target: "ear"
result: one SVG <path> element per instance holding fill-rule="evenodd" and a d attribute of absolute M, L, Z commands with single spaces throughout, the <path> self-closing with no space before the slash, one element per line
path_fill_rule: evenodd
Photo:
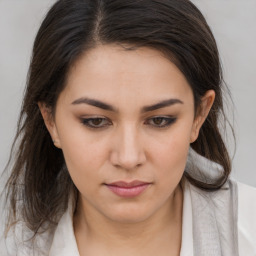
<path fill-rule="evenodd" d="M 208 90 L 204 96 L 201 99 L 200 105 L 198 107 L 195 118 L 193 124 L 191 133 L 191 137 L 190 142 L 193 143 L 198 137 L 200 129 L 202 126 L 207 117 L 212 106 L 214 102 L 215 98 L 215 91 L 213 90 Z"/>
<path fill-rule="evenodd" d="M 52 112 L 52 109 L 46 106 L 46 104 L 42 102 L 38 102 L 38 105 L 42 116 L 46 127 L 49 132 L 53 142 L 56 147 L 61 148 L 60 142 L 57 129 L 56 126 Z"/>

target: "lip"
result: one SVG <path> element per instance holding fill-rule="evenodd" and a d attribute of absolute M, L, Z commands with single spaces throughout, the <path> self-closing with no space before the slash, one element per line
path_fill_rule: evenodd
<path fill-rule="evenodd" d="M 113 193 L 121 197 L 130 198 L 138 196 L 144 192 L 151 184 L 151 183 L 150 183 L 137 180 L 131 182 L 119 181 L 108 184 L 105 184 Z"/>

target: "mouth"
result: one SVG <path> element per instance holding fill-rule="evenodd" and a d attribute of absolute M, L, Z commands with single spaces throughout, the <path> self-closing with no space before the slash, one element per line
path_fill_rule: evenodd
<path fill-rule="evenodd" d="M 131 182 L 119 181 L 108 184 L 103 184 L 115 194 L 121 197 L 130 198 L 138 196 L 144 192 L 152 183 L 145 182 L 136 180 Z"/>

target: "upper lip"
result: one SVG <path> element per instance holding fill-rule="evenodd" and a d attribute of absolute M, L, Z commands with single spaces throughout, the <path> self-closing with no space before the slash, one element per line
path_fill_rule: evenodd
<path fill-rule="evenodd" d="M 125 187 L 129 188 L 130 187 L 134 187 L 143 185 L 150 184 L 149 182 L 140 181 L 138 180 L 133 180 L 135 181 L 128 182 L 122 181 L 118 181 L 111 183 L 106 184 L 106 185 L 113 186 L 121 187 Z"/>

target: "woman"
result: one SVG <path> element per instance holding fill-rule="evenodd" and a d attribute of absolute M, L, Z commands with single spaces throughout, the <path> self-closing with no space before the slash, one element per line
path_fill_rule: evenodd
<path fill-rule="evenodd" d="M 14 255 L 182 255 L 235 255 L 253 255 L 256 249 L 253 240 L 256 228 L 252 217 L 256 210 L 255 206 L 251 206 L 251 213 L 246 211 L 249 203 L 256 199 L 255 189 L 237 183 L 229 179 L 231 164 L 227 150 L 219 131 L 218 121 L 223 113 L 222 91 L 224 86 L 216 43 L 210 29 L 200 11 L 188 0 L 125 1 L 121 0 L 60 0 L 49 11 L 40 28 L 35 41 L 27 86 L 16 138 L 19 146 L 10 178 L 7 183 L 7 197 L 10 207 L 7 230 L 13 230 L 15 237 Z"/>

